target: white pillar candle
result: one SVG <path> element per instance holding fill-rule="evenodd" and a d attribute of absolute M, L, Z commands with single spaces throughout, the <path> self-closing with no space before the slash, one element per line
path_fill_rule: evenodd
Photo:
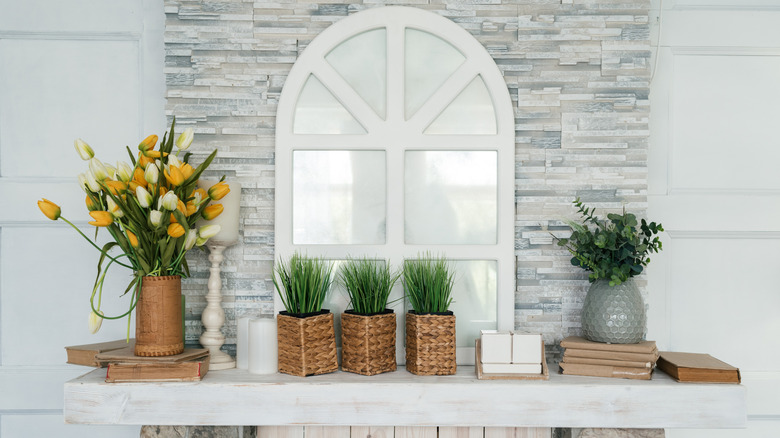
<path fill-rule="evenodd" d="M 250 373 L 261 374 L 272 374 L 277 372 L 278 368 L 277 333 L 276 319 L 272 317 L 255 319 L 249 321 L 249 348 L 248 367 Z"/>
<path fill-rule="evenodd" d="M 198 226 L 215 224 L 221 226 L 220 232 L 208 241 L 224 243 L 228 246 L 236 242 L 239 237 L 240 207 L 241 189 L 241 185 L 234 181 L 226 181 L 224 182 L 230 187 L 230 192 L 220 200 L 212 202 L 208 205 L 219 204 L 223 205 L 224 210 L 220 215 L 210 221 L 200 220 Z M 207 191 L 211 187 L 219 182 L 219 180 L 201 179 L 197 182 L 199 187 Z"/>
<path fill-rule="evenodd" d="M 237 345 L 236 352 L 237 368 L 242 369 L 248 369 L 248 361 L 249 347 L 248 334 L 250 317 L 243 317 L 238 319 L 237 328 Z"/>

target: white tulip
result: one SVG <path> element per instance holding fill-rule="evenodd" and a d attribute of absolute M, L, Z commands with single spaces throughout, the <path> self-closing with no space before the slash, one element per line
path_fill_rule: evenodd
<path fill-rule="evenodd" d="M 213 225 L 208 225 L 201 227 L 198 231 L 198 237 L 204 239 L 208 239 L 213 237 L 218 234 L 221 230 L 221 226 L 218 224 L 211 224 Z"/>
<path fill-rule="evenodd" d="M 143 187 L 139 185 L 136 189 L 136 197 L 141 207 L 146 208 L 150 207 L 151 203 L 153 202 L 153 198 L 151 194 Z"/>
<path fill-rule="evenodd" d="M 96 193 L 100 192 L 101 188 L 95 176 L 92 172 L 91 170 L 90 170 L 85 173 L 85 175 L 88 187 L 91 192 Z"/>
<path fill-rule="evenodd" d="M 106 163 L 104 163 L 104 167 L 105 167 L 107 172 L 108 178 L 112 179 L 116 179 L 116 175 L 117 169 L 110 165 Z"/>
<path fill-rule="evenodd" d="M 167 191 L 162 198 L 162 207 L 170 211 L 176 210 L 178 206 L 179 199 L 173 191 Z"/>
<path fill-rule="evenodd" d="M 124 213 L 109 195 L 106 197 L 107 207 L 107 211 L 110 212 L 115 219 L 118 219 L 124 216 Z"/>
<path fill-rule="evenodd" d="M 86 192 L 88 190 L 87 185 L 88 187 L 88 183 L 86 175 L 83 173 L 79 173 L 78 175 L 78 179 L 80 187 L 80 188 Z"/>
<path fill-rule="evenodd" d="M 121 182 L 126 182 L 130 181 L 133 177 L 133 169 L 128 163 L 124 162 L 117 162 L 117 168 L 116 175 Z"/>
<path fill-rule="evenodd" d="M 170 166 L 181 167 L 183 163 L 174 155 L 169 155 L 168 158 L 168 165 Z"/>
<path fill-rule="evenodd" d="M 187 251 L 193 248 L 193 247 L 196 243 L 198 237 L 197 232 L 195 229 L 191 229 L 186 232 L 186 235 L 184 243 L 184 247 L 185 251 Z"/>
<path fill-rule="evenodd" d="M 76 139 L 74 142 L 74 146 L 82 160 L 87 161 L 94 157 L 94 151 L 87 143 L 80 139 Z"/>
<path fill-rule="evenodd" d="M 101 161 L 96 158 L 89 159 L 89 168 L 96 180 L 101 181 L 108 177 L 108 171 L 105 165 Z"/>
<path fill-rule="evenodd" d="M 194 137 L 194 133 L 192 128 L 186 128 L 178 138 L 176 142 L 177 147 L 181 150 L 186 150 L 190 146 L 193 141 Z"/>
<path fill-rule="evenodd" d="M 157 184 L 159 177 L 159 170 L 155 163 L 148 163 L 145 169 L 144 177 L 148 184 Z"/>
<path fill-rule="evenodd" d="M 89 330 L 92 334 L 96 334 L 100 329 L 102 324 L 103 318 L 102 319 L 103 312 L 98 309 L 99 314 L 97 314 L 93 311 L 90 311 L 89 319 L 88 324 Z"/>
<path fill-rule="evenodd" d="M 152 210 L 149 215 L 149 220 L 152 226 L 157 227 L 159 227 L 162 221 L 162 212 L 157 210 Z"/>

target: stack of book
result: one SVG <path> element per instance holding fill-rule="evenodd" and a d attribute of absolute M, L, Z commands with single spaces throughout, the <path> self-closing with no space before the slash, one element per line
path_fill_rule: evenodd
<path fill-rule="evenodd" d="M 590 341 L 580 337 L 571 336 L 561 340 L 561 346 L 565 348 L 563 360 L 559 365 L 563 374 L 572 375 L 604 377 L 649 380 L 659 355 L 655 341 L 645 341 L 635 344 L 609 344 Z"/>
<path fill-rule="evenodd" d="M 106 383 L 125 382 L 150 382 L 173 381 L 200 381 L 208 371 L 209 363 L 209 353 L 207 349 L 199 349 L 185 348 L 181 354 L 171 356 L 153 357 L 134 356 L 134 347 L 130 346 L 122 349 L 96 354 L 95 359 L 100 365 L 107 367 L 106 378 Z"/>

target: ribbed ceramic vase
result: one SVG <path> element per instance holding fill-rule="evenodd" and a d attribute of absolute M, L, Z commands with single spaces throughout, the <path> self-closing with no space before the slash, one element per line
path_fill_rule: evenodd
<path fill-rule="evenodd" d="M 143 277 L 142 285 L 136 308 L 136 337 L 135 356 L 168 356 L 181 353 L 184 349 L 182 315 L 181 277 L 177 276 Z"/>
<path fill-rule="evenodd" d="M 610 286 L 608 280 L 598 280 L 590 285 L 583 305 L 581 322 L 584 336 L 591 341 L 619 344 L 628 344 L 641 342 L 645 336 L 646 322 L 646 314 L 644 304 L 640 293 L 632 278 L 618 285 Z"/>

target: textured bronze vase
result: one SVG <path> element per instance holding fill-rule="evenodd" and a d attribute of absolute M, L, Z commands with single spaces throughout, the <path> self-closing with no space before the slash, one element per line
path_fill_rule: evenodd
<path fill-rule="evenodd" d="M 136 335 L 135 356 L 168 356 L 181 353 L 184 349 L 182 315 L 181 282 L 181 276 L 165 276 L 157 277 L 145 276 L 142 281 L 142 285 L 136 308 Z"/>

